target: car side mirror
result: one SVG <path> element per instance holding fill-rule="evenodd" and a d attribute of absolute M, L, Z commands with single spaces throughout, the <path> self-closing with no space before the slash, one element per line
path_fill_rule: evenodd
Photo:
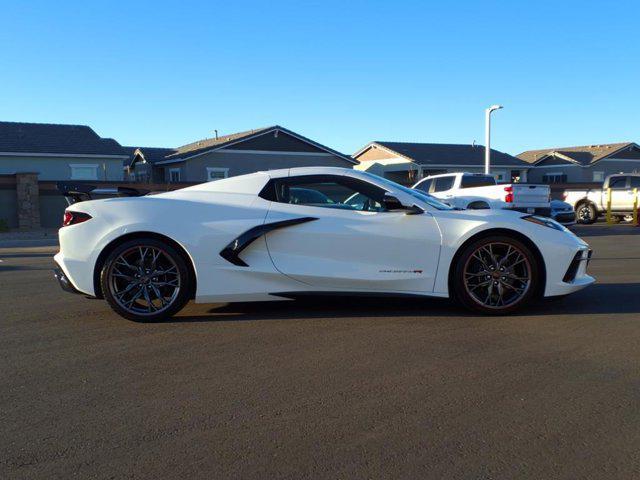
<path fill-rule="evenodd" d="M 424 210 L 416 205 L 406 205 L 401 202 L 398 198 L 386 192 L 383 198 L 383 206 L 385 210 L 390 212 L 397 211 L 404 211 L 408 215 L 412 215 L 424 213 Z"/>

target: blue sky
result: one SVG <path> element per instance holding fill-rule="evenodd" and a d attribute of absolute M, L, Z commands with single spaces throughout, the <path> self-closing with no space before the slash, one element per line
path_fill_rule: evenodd
<path fill-rule="evenodd" d="M 350 154 L 371 140 L 459 143 L 483 142 L 484 108 L 498 102 L 506 108 L 494 114 L 493 147 L 514 154 L 533 148 L 640 140 L 640 7 L 638 2 L 539 1 L 379 2 L 318 1 L 254 2 L 131 2 L 3 2 L 0 35 L 1 120 L 86 124 L 126 145 L 175 146 L 213 135 L 278 124 Z"/>

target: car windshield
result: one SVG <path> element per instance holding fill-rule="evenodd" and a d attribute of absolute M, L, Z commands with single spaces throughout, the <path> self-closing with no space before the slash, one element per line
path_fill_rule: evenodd
<path fill-rule="evenodd" d="M 391 190 L 399 190 L 408 194 L 418 199 L 439 210 L 452 210 L 454 208 L 441 202 L 432 196 L 419 190 L 410 189 L 390 180 L 368 172 L 361 172 L 364 174 L 387 186 Z"/>

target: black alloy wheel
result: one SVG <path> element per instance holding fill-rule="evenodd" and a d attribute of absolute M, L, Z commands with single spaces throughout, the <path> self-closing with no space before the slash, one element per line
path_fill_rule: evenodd
<path fill-rule="evenodd" d="M 453 295 L 466 307 L 472 310 L 492 314 L 506 314 L 512 312 L 526 304 L 535 294 L 539 280 L 539 270 L 535 256 L 528 247 L 517 239 L 506 236 L 496 236 L 481 239 L 466 247 L 455 266 Z"/>
<path fill-rule="evenodd" d="M 147 239 L 137 239 L 125 242 L 114 249 L 105 262 L 101 274 L 101 285 L 104 296 L 114 311 L 127 319 L 142 322 L 158 321 L 169 317 L 178 312 L 187 302 L 190 296 L 190 273 L 185 260 L 172 246 L 151 238 Z"/>

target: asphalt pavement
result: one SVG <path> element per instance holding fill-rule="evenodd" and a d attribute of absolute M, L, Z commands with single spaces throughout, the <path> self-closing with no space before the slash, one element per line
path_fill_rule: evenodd
<path fill-rule="evenodd" d="M 477 317 L 444 300 L 339 299 L 219 305 L 190 305 L 172 321 L 154 324 L 132 323 L 113 314 L 104 302 L 61 292 L 51 275 L 53 247 L 0 248 L 0 478 L 150 478 L 260 479 L 291 478 L 578 479 L 632 479 L 640 476 L 640 227 L 595 225 L 575 228 L 595 249 L 590 271 L 599 283 L 561 301 L 539 303 L 512 317 Z"/>

